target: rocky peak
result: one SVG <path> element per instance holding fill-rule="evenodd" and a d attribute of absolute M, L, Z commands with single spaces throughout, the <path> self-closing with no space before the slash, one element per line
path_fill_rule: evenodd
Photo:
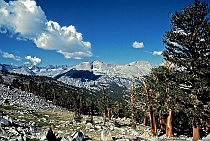
<path fill-rule="evenodd" d="M 129 88 L 130 86 L 130 82 L 134 75 L 138 77 L 140 76 L 147 75 L 153 66 L 147 61 L 142 61 L 130 62 L 132 63 L 122 65 L 118 64 L 106 64 L 98 60 L 91 62 L 83 62 L 77 65 L 73 66 L 70 67 L 65 65 L 61 66 L 55 66 L 49 65 L 45 67 L 32 66 L 28 65 L 19 66 L 5 65 L 1 65 L 0 69 L 10 72 L 25 74 L 30 75 L 35 75 L 52 77 L 70 85 L 76 86 L 79 87 L 84 87 L 90 90 L 100 89 L 98 88 L 94 88 L 99 85 L 104 84 L 109 88 L 113 87 L 114 86 L 118 86 L 123 88 Z"/>

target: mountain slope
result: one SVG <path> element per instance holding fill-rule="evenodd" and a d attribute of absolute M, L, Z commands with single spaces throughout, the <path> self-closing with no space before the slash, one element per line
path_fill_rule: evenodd
<path fill-rule="evenodd" d="M 86 88 L 90 90 L 98 91 L 101 90 L 101 86 L 105 86 L 105 89 L 107 89 L 107 93 L 112 93 L 110 94 L 116 93 L 121 94 L 126 90 L 131 87 L 131 84 L 133 76 L 139 77 L 145 75 L 147 75 L 152 67 L 150 63 L 146 61 L 142 61 L 132 62 L 128 64 L 124 65 L 112 64 L 106 64 L 102 62 L 98 61 L 94 61 L 92 62 L 83 62 L 77 65 L 73 66 L 69 66 L 65 65 L 61 66 L 53 66 L 51 65 L 44 67 L 33 66 L 29 65 L 17 66 L 2 64 L 0 64 L 0 70 L 21 74 L 32 75 L 46 76 L 54 78 L 65 83 L 73 86 Z"/>
<path fill-rule="evenodd" d="M 91 90 L 98 91 L 101 89 L 101 86 L 104 86 L 107 91 L 110 95 L 112 94 L 121 95 L 127 90 L 131 87 L 132 80 L 134 76 L 139 77 L 144 76 L 142 75 L 147 75 L 152 67 L 150 63 L 146 61 L 142 61 L 134 62 L 124 65 L 110 64 L 105 64 L 102 62 L 98 61 L 95 61 L 91 62 L 84 62 L 72 67 L 68 68 L 65 72 L 54 77 L 58 80 L 68 84 L 74 85 L 80 87 L 84 87 Z"/>

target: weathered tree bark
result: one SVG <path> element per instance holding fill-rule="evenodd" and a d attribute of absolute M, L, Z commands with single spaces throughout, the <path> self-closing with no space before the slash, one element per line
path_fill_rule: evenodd
<path fill-rule="evenodd" d="M 168 113 L 169 114 L 166 121 L 166 136 L 169 137 L 173 136 L 173 132 L 172 121 L 172 110 L 170 109 L 169 108 Z"/>
<path fill-rule="evenodd" d="M 136 127 L 135 121 L 134 108 L 135 98 L 134 91 L 135 87 L 134 84 L 135 86 L 134 81 L 132 85 L 132 90 L 130 98 L 132 99 L 130 99 L 131 109 L 131 118 L 132 124 L 131 122 L 131 126 L 134 130 Z"/>
<path fill-rule="evenodd" d="M 134 130 L 136 128 L 135 119 L 133 111 L 131 114 L 131 119 L 132 117 L 131 121 L 132 120 L 131 126 Z"/>
<path fill-rule="evenodd" d="M 148 89 L 145 82 L 143 80 L 143 87 L 146 93 L 148 101 L 149 104 L 148 104 L 150 112 L 149 111 L 150 116 L 149 114 L 150 119 L 150 123 L 152 135 L 155 136 L 156 136 L 157 130 L 156 126 L 156 122 L 154 114 L 153 107 L 151 103 L 151 94 Z"/>
<path fill-rule="evenodd" d="M 148 118 L 144 117 L 143 124 L 144 125 L 146 126 L 147 124 L 147 119 Z"/>
<path fill-rule="evenodd" d="M 103 115 L 103 125 L 105 125 L 106 121 L 106 110 L 104 110 Z"/>
<path fill-rule="evenodd" d="M 171 100 L 168 98 L 167 97 L 166 102 L 168 112 L 168 116 L 166 120 L 166 136 L 169 137 L 173 136 L 173 132 L 172 121 L 172 111 L 168 106 L 168 102 Z M 171 88 L 166 88 L 166 93 L 169 93 L 170 89 Z M 169 70 L 169 67 L 168 68 Z"/>
<path fill-rule="evenodd" d="M 111 108 L 107 108 L 107 116 L 110 121 L 111 119 Z"/>
<path fill-rule="evenodd" d="M 210 123 L 206 122 L 205 128 L 206 132 L 210 133 Z"/>
<path fill-rule="evenodd" d="M 157 131 L 155 118 L 154 115 L 153 108 L 150 104 L 150 124 L 153 137 L 154 136 L 156 136 Z"/>
<path fill-rule="evenodd" d="M 161 115 L 159 115 L 159 118 L 160 128 L 162 131 L 166 131 L 166 127 L 165 129 L 166 125 L 166 122 L 163 116 Z"/>
<path fill-rule="evenodd" d="M 79 112 L 77 111 L 75 111 L 75 118 L 79 118 L 80 116 Z"/>
<path fill-rule="evenodd" d="M 196 123 L 198 122 L 194 123 L 193 128 L 193 141 L 196 141 L 200 139 L 200 135 L 198 123 Z"/>

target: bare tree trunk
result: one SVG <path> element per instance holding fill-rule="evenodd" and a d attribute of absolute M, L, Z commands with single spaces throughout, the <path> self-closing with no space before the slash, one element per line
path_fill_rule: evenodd
<path fill-rule="evenodd" d="M 110 121 L 111 119 L 111 108 L 107 108 L 107 116 Z"/>
<path fill-rule="evenodd" d="M 161 115 L 159 115 L 160 128 L 162 131 L 166 131 L 166 127 L 165 129 L 166 126 L 166 123 L 164 117 Z"/>
<path fill-rule="evenodd" d="M 206 132 L 210 133 L 210 123 L 206 122 L 205 128 Z"/>
<path fill-rule="evenodd" d="M 147 120 L 146 116 L 145 118 L 144 116 L 143 125 L 145 125 L 146 127 Z"/>
<path fill-rule="evenodd" d="M 151 103 L 151 93 L 150 93 L 148 88 L 147 87 L 145 82 L 143 80 L 143 87 L 146 93 L 148 101 L 149 105 L 148 103 L 149 107 L 149 111 L 150 110 L 149 114 L 150 120 L 151 131 L 153 136 L 156 136 L 157 130 L 156 126 L 156 122 L 154 114 L 153 107 Z"/>
<path fill-rule="evenodd" d="M 196 141 L 200 139 L 200 135 L 198 123 L 195 123 L 193 126 L 193 141 Z"/>
<path fill-rule="evenodd" d="M 79 116 L 79 115 L 78 111 L 75 111 L 75 118 L 78 118 Z"/>
<path fill-rule="evenodd" d="M 103 115 L 103 125 L 105 125 L 106 121 L 106 110 L 104 110 Z"/>
<path fill-rule="evenodd" d="M 154 136 L 156 136 L 157 131 L 155 118 L 154 115 L 153 108 L 150 104 L 150 124 L 153 137 Z"/>
<path fill-rule="evenodd" d="M 135 86 L 134 81 L 132 85 L 132 90 L 130 98 L 131 98 L 130 101 L 131 99 L 130 105 L 131 103 L 131 120 L 132 122 L 131 125 L 134 130 L 136 127 L 135 120 L 134 109 L 135 97 L 134 93 L 135 95 L 134 91 L 135 87 L 134 84 Z"/>
<path fill-rule="evenodd" d="M 169 137 L 173 136 L 173 132 L 172 121 L 172 110 L 170 109 L 169 108 L 168 113 L 169 114 L 166 121 L 166 136 Z"/>
<path fill-rule="evenodd" d="M 166 98 L 167 109 L 168 111 L 168 116 L 166 120 L 166 136 L 169 137 L 173 136 L 173 132 L 172 121 L 172 111 L 168 106 L 168 102 L 170 102 L 170 99 L 168 98 Z M 171 88 L 166 88 L 166 93 L 169 93 L 170 89 Z M 168 68 L 169 70 L 169 67 Z"/>
<path fill-rule="evenodd" d="M 131 126 L 134 130 L 136 128 L 135 119 L 133 111 L 131 114 L 131 118 L 132 124 L 131 122 Z"/>

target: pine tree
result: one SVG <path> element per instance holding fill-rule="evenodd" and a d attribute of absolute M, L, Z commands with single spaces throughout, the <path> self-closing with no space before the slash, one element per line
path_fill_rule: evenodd
<path fill-rule="evenodd" d="M 139 87 L 134 89 L 134 93 L 136 93 L 134 98 L 135 102 L 133 102 L 134 104 L 135 109 L 140 110 L 140 112 L 144 113 L 144 123 L 145 125 L 146 116 L 150 117 L 149 118 L 150 125 L 152 134 L 154 137 L 157 133 L 157 128 L 155 116 L 156 110 L 155 106 L 154 106 L 157 101 L 156 102 L 155 94 L 152 89 L 148 85 L 145 80 L 138 78 L 138 83 Z M 132 94 L 131 97 L 132 99 Z"/>
<path fill-rule="evenodd" d="M 37 84 L 34 80 L 30 79 L 29 84 L 29 92 L 34 93 L 32 94 L 37 94 Z"/>
<path fill-rule="evenodd" d="M 146 86 L 149 91 L 150 95 L 150 103 L 152 104 L 155 116 L 155 117 L 159 117 L 159 127 L 161 128 L 162 132 L 166 132 L 166 136 L 170 137 L 171 136 L 173 135 L 173 129 L 177 129 L 181 130 L 182 133 L 188 129 L 190 124 L 187 122 L 187 118 L 188 118 L 192 115 L 188 114 L 190 113 L 190 108 L 187 108 L 193 106 L 191 103 L 190 99 L 190 95 L 186 95 L 186 92 L 179 88 L 181 87 L 176 83 L 177 78 L 177 74 L 173 65 L 167 61 L 166 61 L 164 66 L 159 66 L 155 68 L 152 69 L 149 75 L 145 76 L 144 77 L 144 82 L 148 85 Z M 140 90 L 141 95 L 140 100 L 143 101 L 139 104 L 143 105 L 148 102 L 148 98 L 146 98 L 144 94 L 145 90 Z M 143 108 L 146 109 L 146 107 Z"/>
<path fill-rule="evenodd" d="M 78 94 L 76 95 L 75 93 L 73 103 L 75 117 L 76 121 L 78 119 L 79 120 L 81 115 L 82 101 L 82 96 Z"/>
<path fill-rule="evenodd" d="M 176 78 L 175 83 L 185 90 L 186 94 L 191 95 L 191 106 L 185 103 L 190 110 L 188 114 L 189 118 L 192 112 L 193 128 L 198 128 L 193 130 L 198 132 L 193 134 L 195 140 L 200 139 L 199 132 L 199 121 L 206 121 L 210 116 L 210 115 L 208 110 L 210 103 L 210 22 L 207 17 L 209 13 L 209 9 L 208 5 L 204 2 L 202 3 L 198 0 L 194 0 L 194 3 L 186 7 L 180 12 L 175 12 L 171 17 L 171 27 L 170 31 L 166 32 L 164 36 L 163 41 L 166 47 L 163 53 L 164 59 L 172 63 L 177 66 L 176 73 Z M 206 104 L 208 108 L 203 108 Z"/>
<path fill-rule="evenodd" d="M 99 110 L 103 116 L 103 120 L 104 120 L 103 122 L 104 126 L 107 120 L 107 109 L 110 108 L 111 108 L 111 100 L 109 96 L 108 97 L 105 91 L 103 85 L 102 87 L 102 94 L 101 92 L 100 97 L 98 103 Z"/>
<path fill-rule="evenodd" d="M 90 96 L 88 97 L 87 97 L 85 101 L 85 106 L 86 104 L 87 110 L 86 108 L 88 116 L 91 116 L 92 119 L 93 114 L 93 110 L 94 102 L 92 97 Z"/>
<path fill-rule="evenodd" d="M 129 93 L 125 93 L 124 96 L 124 100 L 125 102 L 128 106 L 129 117 L 131 118 L 131 126 L 134 130 L 136 127 L 136 123 L 137 113 L 138 109 L 141 109 L 143 107 L 139 107 L 139 99 L 138 92 L 136 87 L 137 83 L 135 82 L 135 78 L 134 76 L 133 81 L 131 87 L 131 91 Z"/>
<path fill-rule="evenodd" d="M 174 89 L 170 86 L 171 81 L 170 77 L 171 77 L 169 72 L 173 72 L 170 70 L 169 71 L 169 67 L 164 66 L 160 66 L 152 69 L 151 72 L 149 76 L 145 76 L 145 81 L 147 84 L 147 89 L 149 89 L 152 94 L 150 99 L 152 99 L 150 103 L 156 108 L 156 111 L 159 111 L 159 115 L 160 126 L 161 130 L 166 132 L 166 136 L 171 136 L 173 135 L 172 124 L 172 110 L 170 105 L 172 100 L 173 95 L 171 95 L 171 91 Z"/>
<path fill-rule="evenodd" d="M 143 85 L 142 85 L 146 95 L 147 99 L 147 101 L 149 109 L 149 113 L 150 125 L 153 137 L 154 136 L 155 136 L 157 132 L 156 122 L 155 117 L 153 105 L 152 98 L 152 94 L 155 94 L 151 92 L 151 89 L 149 89 L 144 81 L 142 81 L 143 83 Z"/>
<path fill-rule="evenodd" d="M 130 103 L 131 115 L 131 119 L 132 123 L 131 124 L 132 128 L 136 129 L 134 128 L 136 128 L 135 113 L 135 108 L 136 110 L 135 105 L 136 105 L 135 101 L 136 95 L 135 88 L 135 84 L 133 81 L 132 85 L 132 89 L 130 97 Z"/>

